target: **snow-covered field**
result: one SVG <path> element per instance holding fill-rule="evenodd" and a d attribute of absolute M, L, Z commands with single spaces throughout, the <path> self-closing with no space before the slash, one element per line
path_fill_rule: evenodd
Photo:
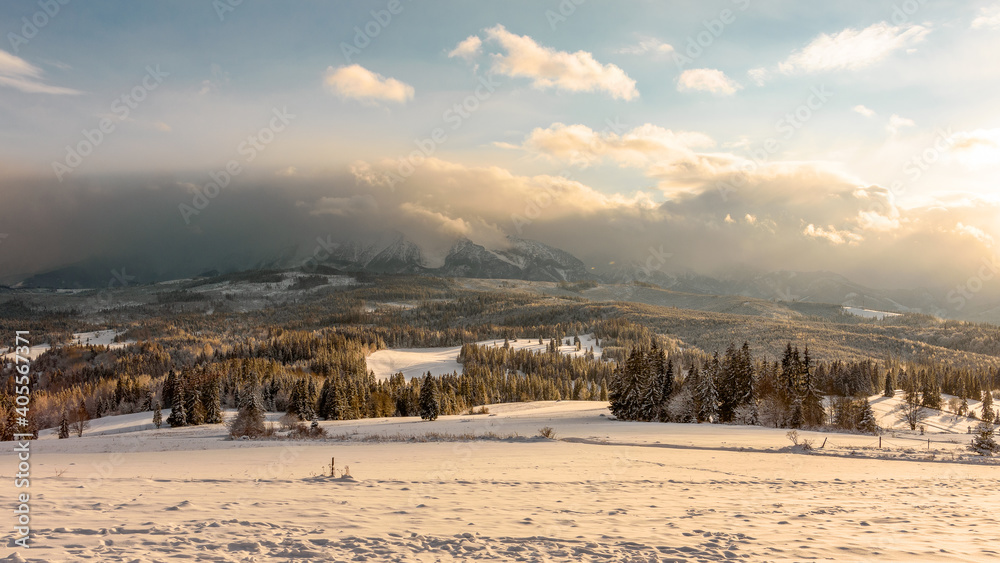
<path fill-rule="evenodd" d="M 462 347 L 454 347 L 394 349 L 380 350 L 366 357 L 368 369 L 374 371 L 376 378 L 385 379 L 401 371 L 408 380 L 426 375 L 429 370 L 433 376 L 462 372 L 462 365 L 456 361 Z M 581 350 L 577 351 L 574 345 L 567 346 L 564 339 L 559 348 L 560 353 L 576 356 L 584 354 L 592 347 L 596 358 L 600 358 L 602 350 L 596 343 L 596 339 L 593 334 L 580 335 Z M 544 344 L 539 344 L 537 338 L 520 338 L 510 341 L 511 348 L 516 350 L 525 349 L 536 351 L 546 351 L 549 340 L 543 340 Z M 503 339 L 476 342 L 480 345 L 494 347 L 501 347 L 505 344 Z"/>
<path fill-rule="evenodd" d="M 59 440 L 49 434 L 31 445 L 33 547 L 28 550 L 9 546 L 0 555 L 40 561 L 632 561 L 797 561 L 817 559 L 853 561 L 982 561 L 996 558 L 1000 544 L 1000 496 L 992 493 L 998 469 L 963 451 L 969 436 L 932 432 L 929 450 L 924 437 L 900 432 L 878 451 L 875 436 L 801 432 L 802 437 L 826 446 L 808 453 L 792 447 L 783 430 L 719 425 L 627 423 L 611 420 L 604 403 L 563 401 L 490 406 L 491 415 L 447 416 L 433 422 L 404 418 L 322 423 L 340 441 L 225 441 L 223 426 L 149 430 Z M 97 420 L 106 430 L 136 427 L 150 413 Z M 422 441 L 432 432 L 453 436 L 472 435 L 516 436 L 497 440 Z M 16 454 L 7 446 L 0 455 L 2 467 L 15 468 Z M 339 472 L 349 466 L 352 478 L 327 477 L 332 457 Z M 536 437 L 543 425 L 555 429 L 555 440 Z"/>
<path fill-rule="evenodd" d="M 74 333 L 72 342 L 71 343 L 75 345 L 82 345 L 107 346 L 111 348 L 122 348 L 129 344 L 135 343 L 134 341 L 122 342 L 113 342 L 114 338 L 118 335 L 118 332 L 113 330 L 104 330 L 100 331 L 95 331 L 79 333 Z M 30 346 L 30 351 L 27 357 L 32 360 L 37 358 L 50 349 L 48 342 Z M 12 350 L 2 355 L 3 360 L 15 360 L 15 352 Z"/>
<path fill-rule="evenodd" d="M 844 306 L 843 309 L 846 313 L 856 316 L 873 319 L 882 320 L 888 317 L 893 317 L 900 316 L 900 313 L 881 311 L 855 307 Z"/>

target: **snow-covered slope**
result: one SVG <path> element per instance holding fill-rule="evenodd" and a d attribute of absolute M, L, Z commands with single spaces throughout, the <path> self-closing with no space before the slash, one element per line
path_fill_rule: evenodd
<path fill-rule="evenodd" d="M 374 372 L 378 379 L 387 379 L 395 373 L 402 372 L 407 380 L 425 375 L 429 372 L 436 376 L 462 372 L 462 366 L 457 360 L 461 347 L 454 347 L 394 349 L 382 350 L 373 353 L 366 358 L 368 369 Z M 573 356 L 584 354 L 592 348 L 595 358 L 600 358 L 602 351 L 593 334 L 580 335 L 581 350 L 577 351 L 575 346 L 561 343 L 559 347 L 560 353 Z M 548 341 L 539 345 L 537 339 L 520 338 L 509 342 L 510 346 L 514 350 L 526 349 L 539 352 L 547 350 Z M 501 339 L 476 342 L 480 345 L 490 347 L 502 347 L 505 341 Z"/>

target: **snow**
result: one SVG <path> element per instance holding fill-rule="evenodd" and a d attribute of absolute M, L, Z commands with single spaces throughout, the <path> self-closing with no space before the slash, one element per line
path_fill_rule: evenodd
<path fill-rule="evenodd" d="M 138 431 L 59 440 L 48 436 L 31 444 L 32 547 L 28 551 L 8 544 L 0 555 L 51 562 L 207 560 L 216 561 L 716 561 L 730 559 L 782 561 L 817 560 L 971 561 L 993 559 L 997 542 L 996 519 L 1000 498 L 983 490 L 995 481 L 996 468 L 963 450 L 970 436 L 932 432 L 929 452 L 922 436 L 901 432 L 879 451 L 875 436 L 800 432 L 801 437 L 824 447 L 808 453 L 791 446 L 784 429 L 712 425 L 621 422 L 611 420 L 605 403 L 561 401 L 489 406 L 491 414 L 446 416 L 432 422 L 401 418 L 321 423 L 331 434 L 355 436 L 345 441 L 229 441 L 222 425 Z M 430 434 L 489 434 L 519 438 L 466 441 L 398 441 Z M 104 429 L 136 427 L 150 412 L 93 421 Z M 14 467 L 17 455 L 10 446 L 0 449 L 0 465 Z M 536 437 L 543 425 L 555 429 L 554 441 Z M 327 477 L 333 457 L 339 478 Z M 352 477 L 339 477 L 347 466 Z"/>
<path fill-rule="evenodd" d="M 387 379 L 395 373 L 402 372 L 407 380 L 426 375 L 427 371 L 436 376 L 462 372 L 462 366 L 457 360 L 461 346 L 433 348 L 412 348 L 381 350 L 369 355 L 366 360 L 368 368 L 378 379 Z M 595 358 L 601 358 L 602 348 L 596 345 L 596 337 L 592 334 L 580 335 L 581 350 L 577 352 L 575 345 L 565 346 L 565 339 L 558 349 L 560 353 L 573 356 L 584 355 L 593 345 Z M 511 348 L 516 350 L 525 349 L 543 352 L 548 349 L 548 339 L 543 339 L 544 344 L 539 345 L 537 337 L 533 338 L 520 338 L 510 341 Z M 481 346 L 500 347 L 504 345 L 504 339 L 495 339 L 476 342 Z"/>
<path fill-rule="evenodd" d="M 908 429 L 908 424 L 899 418 L 900 409 L 904 403 L 905 392 L 901 390 L 896 390 L 893 398 L 887 398 L 877 394 L 869 399 L 879 425 L 883 428 L 900 430 Z M 922 407 L 921 413 L 925 417 L 920 423 L 932 432 L 967 433 L 970 427 L 975 428 L 979 421 L 965 416 L 958 416 L 951 413 Z M 981 412 L 981 401 L 968 399 L 969 410 L 977 417 Z M 942 394 L 942 405 L 945 409 L 950 399 L 955 398 L 951 395 Z"/>
<path fill-rule="evenodd" d="M 900 316 L 900 313 L 881 311 L 855 307 L 843 306 L 843 310 L 849 314 L 865 318 L 881 320 L 888 317 L 893 317 Z"/>
<path fill-rule="evenodd" d="M 119 349 L 131 344 L 135 343 L 135 341 L 118 342 L 113 342 L 114 338 L 120 333 L 117 331 L 108 329 L 96 331 L 78 333 L 74 333 L 70 344 L 79 345 L 107 346 L 113 349 Z M 50 344 L 46 343 L 32 344 L 27 356 L 22 356 L 32 360 L 36 359 L 51 348 Z M 12 350 L 2 355 L 2 359 L 11 361 L 15 360 L 15 352 Z"/>

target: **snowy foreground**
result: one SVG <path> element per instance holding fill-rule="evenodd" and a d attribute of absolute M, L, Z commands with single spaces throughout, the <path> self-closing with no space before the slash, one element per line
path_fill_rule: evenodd
<path fill-rule="evenodd" d="M 85 437 L 57 440 L 49 432 L 32 444 L 32 549 L 5 547 L 7 561 L 569 561 L 800 561 L 808 559 L 922 561 L 993 560 L 1000 551 L 1000 496 L 994 492 L 999 468 L 963 450 L 970 436 L 939 431 L 924 436 L 899 432 L 884 435 L 881 451 L 876 436 L 801 432 L 817 448 L 807 453 L 792 445 L 782 430 L 735 426 L 625 423 L 611 420 L 603 403 L 565 401 L 490 406 L 491 415 L 447 416 L 431 423 L 409 418 L 322 423 L 335 439 L 324 441 L 227 441 L 221 425 L 179 429 L 137 430 L 149 422 L 148 413 L 100 419 Z M 11 447 L 4 447 L 0 462 L 9 470 L 17 466 Z M 352 478 L 328 477 L 332 456 L 339 476 L 348 465 Z M 555 440 L 537 437 L 544 425 L 555 429 Z"/>

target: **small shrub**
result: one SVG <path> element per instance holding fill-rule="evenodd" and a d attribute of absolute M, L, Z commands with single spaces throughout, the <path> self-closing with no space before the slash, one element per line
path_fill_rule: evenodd
<path fill-rule="evenodd" d="M 268 428 L 261 419 L 249 413 L 239 413 L 228 422 L 228 426 L 231 437 L 235 439 L 253 438 L 257 438 L 268 435 Z M 273 432 L 273 425 L 269 425 L 272 434 Z"/>
<path fill-rule="evenodd" d="M 286 413 L 279 420 L 280 425 L 281 429 L 286 431 L 293 430 L 299 423 L 299 418 L 295 415 Z"/>
<path fill-rule="evenodd" d="M 538 432 L 541 437 L 548 439 L 555 439 L 556 435 L 555 431 L 552 427 L 546 426 L 547 427 L 540 428 Z"/>
<path fill-rule="evenodd" d="M 317 439 L 326 438 L 328 435 L 325 429 L 318 425 L 314 426 L 307 426 L 303 423 L 296 423 L 290 430 L 288 434 L 288 438 L 293 439 Z"/>
<path fill-rule="evenodd" d="M 799 444 L 799 433 L 795 430 L 791 430 L 786 433 L 786 437 L 796 446 Z"/>

